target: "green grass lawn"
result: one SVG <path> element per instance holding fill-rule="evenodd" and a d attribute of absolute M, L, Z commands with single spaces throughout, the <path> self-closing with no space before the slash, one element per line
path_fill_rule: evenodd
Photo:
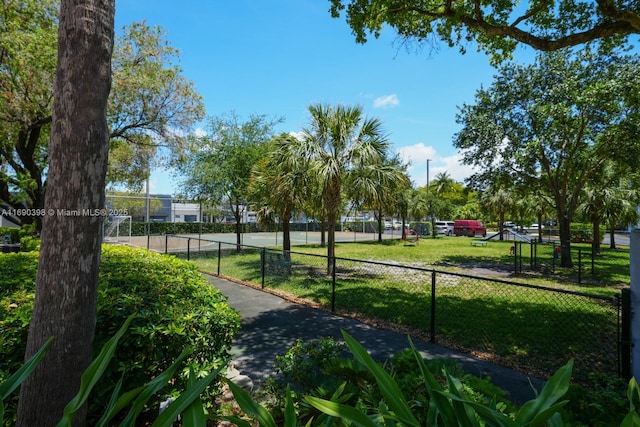
<path fill-rule="evenodd" d="M 575 283 L 576 271 L 556 268 L 552 275 L 547 263 L 553 262 L 552 250 L 538 248 L 541 269 L 514 275 L 514 258 L 510 253 L 511 242 L 489 242 L 486 247 L 474 247 L 468 238 L 424 239 L 414 246 L 398 240 L 369 243 L 341 243 L 336 246 L 337 264 L 335 307 L 338 312 L 354 314 L 362 318 L 399 325 L 428 339 L 430 327 L 431 293 L 431 272 L 392 266 L 409 266 L 438 271 L 436 293 L 436 337 L 439 342 L 543 376 L 554 371 L 571 357 L 576 359 L 575 377 L 585 380 L 592 371 L 615 372 L 617 362 L 610 357 L 616 350 L 617 312 L 610 302 L 562 293 L 566 290 L 609 297 L 619 294 L 621 286 L 629 284 L 629 249 L 603 250 L 595 265 L 596 276 L 590 274 L 591 265 L 583 271 L 584 284 Z M 286 275 L 267 274 L 264 286 L 318 302 L 331 308 L 332 280 L 326 274 L 326 249 L 315 246 L 296 246 L 291 255 L 293 266 Z M 260 285 L 262 279 L 259 249 L 247 249 L 238 254 L 233 251 L 225 251 L 221 261 L 221 274 Z M 193 260 L 202 270 L 216 272 L 218 264 L 217 254 Z M 515 286 L 475 277 L 492 278 L 534 286 Z M 535 286 L 556 289 L 560 291 L 539 290 Z M 529 258 L 522 261 L 528 266 Z"/>

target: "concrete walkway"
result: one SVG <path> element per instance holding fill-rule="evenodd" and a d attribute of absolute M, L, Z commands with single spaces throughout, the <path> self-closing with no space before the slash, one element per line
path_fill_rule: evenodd
<path fill-rule="evenodd" d="M 374 359 L 381 361 L 389 359 L 394 353 L 409 346 L 407 336 L 382 329 L 372 327 L 354 319 L 340 317 L 325 311 L 290 302 L 278 296 L 244 285 L 208 275 L 209 282 L 228 297 L 228 304 L 241 314 L 241 329 L 234 341 L 232 351 L 233 361 L 240 374 L 249 377 L 255 385 L 259 385 L 260 381 L 272 375 L 276 355 L 283 355 L 299 337 L 307 341 L 329 336 L 342 343 L 341 329 L 345 330 L 365 347 Z M 543 385 L 542 381 L 534 378 L 530 379 L 525 374 L 478 359 L 471 356 L 413 338 L 414 345 L 425 358 L 452 358 L 467 372 L 483 378 L 489 376 L 494 384 L 507 392 L 510 400 L 519 405 L 535 397 L 535 393 L 531 386 L 540 391 Z"/>

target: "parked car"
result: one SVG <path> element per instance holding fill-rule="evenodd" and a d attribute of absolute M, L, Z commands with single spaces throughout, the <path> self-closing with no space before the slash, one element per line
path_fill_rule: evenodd
<path fill-rule="evenodd" d="M 455 220 L 454 224 L 453 233 L 456 236 L 467 236 L 472 237 L 479 236 L 486 237 L 486 228 L 481 221 L 475 220 Z"/>
<path fill-rule="evenodd" d="M 392 223 L 389 221 L 384 221 L 384 229 L 386 230 L 390 230 L 392 227 Z"/>
<path fill-rule="evenodd" d="M 539 229 L 544 229 L 545 227 L 544 225 L 540 225 L 540 226 L 536 223 L 533 224 L 527 227 L 523 227 L 525 232 L 532 233 L 537 233 Z"/>
<path fill-rule="evenodd" d="M 453 234 L 454 222 L 455 221 L 435 221 L 435 225 L 437 233 L 443 235 L 447 236 L 451 236 Z"/>

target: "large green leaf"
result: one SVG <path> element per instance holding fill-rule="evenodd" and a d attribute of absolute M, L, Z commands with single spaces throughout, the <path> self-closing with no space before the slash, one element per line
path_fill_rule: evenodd
<path fill-rule="evenodd" d="M 367 367 L 367 368 L 375 378 L 380 390 L 389 406 L 399 421 L 408 426 L 419 426 L 419 423 L 413 414 L 398 385 L 388 373 L 376 362 L 371 358 L 366 349 L 347 333 L 343 329 L 342 334 L 345 340 L 346 344 L 354 355 L 355 359 Z"/>
<path fill-rule="evenodd" d="M 152 425 L 152 427 L 171 427 L 178 416 L 186 410 L 191 405 L 198 400 L 200 395 L 219 374 L 225 366 L 222 366 L 212 371 L 208 375 L 189 387 L 181 393 L 179 397 L 168 406 L 159 416 Z"/>
<path fill-rule="evenodd" d="M 236 401 L 242 410 L 247 414 L 255 418 L 261 427 L 278 427 L 273 417 L 268 410 L 253 400 L 247 392 L 239 386 L 227 379 L 226 381 Z M 238 423 L 241 421 L 236 417 L 223 417 L 223 419 Z"/>
<path fill-rule="evenodd" d="M 132 313 L 125 321 L 118 331 L 103 347 L 100 353 L 91 363 L 82 375 L 80 389 L 74 398 L 65 407 L 62 418 L 57 425 L 59 427 L 71 426 L 74 417 L 77 412 L 84 404 L 88 398 L 91 391 L 106 369 L 116 349 L 119 340 L 123 336 L 130 324 L 137 315 Z"/>
<path fill-rule="evenodd" d="M 144 386 L 138 395 L 135 396 L 135 400 L 127 415 L 122 422 L 120 426 L 135 426 L 136 420 L 139 415 L 142 411 L 150 398 L 161 389 L 174 377 L 174 373 L 185 358 L 193 352 L 193 348 L 186 348 L 167 369 Z M 128 398 L 130 402 L 129 396 L 126 394 L 122 396 L 122 402 L 118 401 L 118 408 L 125 404 Z"/>
<path fill-rule="evenodd" d="M 359 426 L 368 427 L 379 427 L 381 426 L 372 420 L 359 410 L 350 406 L 311 396 L 305 396 L 305 400 L 317 409 L 328 415 L 345 419 Z"/>
<path fill-rule="evenodd" d="M 50 345 L 53 339 L 54 338 L 49 338 L 37 353 L 36 353 L 12 375 L 10 377 L 0 384 L 0 401 L 4 401 L 14 390 L 18 388 L 23 381 L 33 372 L 42 358 L 46 350 Z"/>
<path fill-rule="evenodd" d="M 518 412 L 515 419 L 520 425 L 537 426 L 542 426 L 550 418 L 550 414 L 547 410 L 554 406 L 558 400 L 564 396 L 568 390 L 573 366 L 573 360 L 570 360 L 567 364 L 562 367 L 548 380 L 540 394 L 536 398 L 525 403 Z"/>
<path fill-rule="evenodd" d="M 201 399 L 197 396 L 192 402 L 183 412 L 182 419 L 182 427 L 202 427 L 206 425 L 206 420 Z M 196 375 L 195 375 L 192 367 L 190 367 L 189 374 L 189 382 L 188 384 L 189 388 L 196 386 Z"/>

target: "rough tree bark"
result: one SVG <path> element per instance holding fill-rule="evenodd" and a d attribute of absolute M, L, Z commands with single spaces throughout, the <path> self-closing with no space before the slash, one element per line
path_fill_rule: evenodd
<path fill-rule="evenodd" d="M 37 369 L 21 386 L 17 426 L 54 426 L 61 417 L 64 407 L 78 391 L 81 374 L 90 362 L 95 327 L 98 271 L 100 259 L 102 214 L 105 202 L 104 191 L 109 143 L 106 110 L 111 83 L 111 59 L 114 37 L 115 0 L 61 0 L 60 7 L 58 59 L 52 127 L 49 154 L 50 158 L 40 254 L 36 285 L 36 296 L 25 357 L 30 357 L 51 336 L 54 340 Z M 75 425 L 84 425 L 87 416 L 83 413 L 77 415 Z"/>

